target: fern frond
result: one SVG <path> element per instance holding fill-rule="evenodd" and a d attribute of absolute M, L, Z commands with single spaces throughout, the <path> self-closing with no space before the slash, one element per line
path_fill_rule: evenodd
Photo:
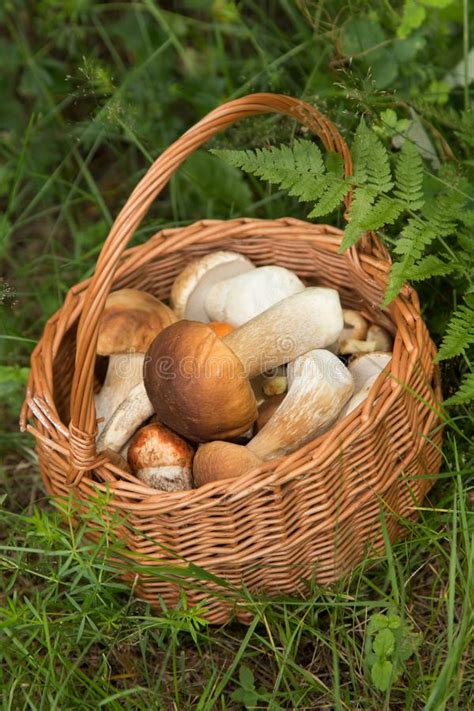
<path fill-rule="evenodd" d="M 361 237 L 365 230 L 361 225 L 365 217 L 372 206 L 375 200 L 377 193 L 370 189 L 359 186 L 354 192 L 350 208 L 348 214 L 348 223 L 345 228 L 342 242 L 339 251 L 341 252 L 353 245 Z"/>
<path fill-rule="evenodd" d="M 448 359 L 461 354 L 470 345 L 474 344 L 474 299 L 466 299 L 466 304 L 460 305 L 453 314 L 447 327 L 446 332 L 437 356 L 437 361 Z"/>
<path fill-rule="evenodd" d="M 425 248 L 436 238 L 437 234 L 434 227 L 430 223 L 418 218 L 410 218 L 402 231 L 399 239 L 394 247 L 394 252 L 405 257 L 405 263 L 413 262 L 420 258 Z"/>
<path fill-rule="evenodd" d="M 405 140 L 397 159 L 395 168 L 396 186 L 394 193 L 397 198 L 401 201 L 405 209 L 412 210 L 418 210 L 424 205 L 423 180 L 423 163 L 419 152 L 416 146 L 411 141 Z"/>
<path fill-rule="evenodd" d="M 453 272 L 455 268 L 454 263 L 446 263 L 434 255 L 428 255 L 404 270 L 405 279 L 411 281 L 420 281 L 437 276 L 443 276 Z"/>
<path fill-rule="evenodd" d="M 213 153 L 232 165 L 260 178 L 287 190 L 289 194 L 305 202 L 317 200 L 325 191 L 327 187 L 327 175 L 321 152 L 316 144 L 307 140 L 295 141 L 293 148 L 284 145 L 267 149 L 246 150 L 242 151 L 234 150 L 214 150 Z"/>
<path fill-rule="evenodd" d="M 406 280 L 405 271 L 406 268 L 404 263 L 400 262 L 394 262 L 391 268 L 389 275 L 387 287 L 382 306 L 385 307 L 396 297 L 402 288 Z"/>
<path fill-rule="evenodd" d="M 422 211 L 425 218 L 434 232 L 435 232 L 437 237 L 443 237 L 448 236 L 456 232 L 458 220 L 466 198 L 461 194 L 455 191 L 451 191 L 448 193 L 440 194 L 426 205 Z"/>
<path fill-rule="evenodd" d="M 382 194 L 368 210 L 360 225 L 365 231 L 370 230 L 377 230 L 388 224 L 393 224 L 403 211 L 403 206 L 396 200 L 394 200 Z"/>
<path fill-rule="evenodd" d="M 378 136 L 368 128 L 364 120 L 362 118 L 355 134 L 352 150 L 354 162 L 354 180 L 357 185 L 367 187 L 374 190 L 378 193 L 385 193 L 390 191 L 393 186 L 392 176 L 388 153 Z"/>
<path fill-rule="evenodd" d="M 446 406 L 466 404 L 474 400 L 474 371 L 464 376 L 459 389 L 455 394 L 445 401 Z"/>
<path fill-rule="evenodd" d="M 348 215 L 349 223 L 345 228 L 344 235 L 340 250 L 342 251 L 355 244 L 362 234 L 368 231 L 375 231 L 387 224 L 393 224 L 399 216 L 403 210 L 402 206 L 398 201 L 383 195 L 375 199 L 372 192 L 363 188 L 359 188 L 355 191 L 353 201 Z"/>
<path fill-rule="evenodd" d="M 351 186 L 349 182 L 342 181 L 334 178 L 330 179 L 328 177 L 328 181 L 326 189 L 317 202 L 308 216 L 309 218 L 320 217 L 331 213 L 339 206 L 349 191 Z"/>

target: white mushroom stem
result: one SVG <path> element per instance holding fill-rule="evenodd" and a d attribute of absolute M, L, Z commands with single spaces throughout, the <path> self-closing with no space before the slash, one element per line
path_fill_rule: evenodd
<path fill-rule="evenodd" d="M 247 376 L 251 378 L 264 371 L 273 369 L 282 364 L 290 361 L 311 350 L 323 348 L 336 341 L 343 327 L 343 317 L 338 292 L 333 289 L 321 287 L 311 287 L 282 300 L 223 338 L 227 346 L 235 353 L 242 363 Z"/>
<path fill-rule="evenodd" d="M 296 449 L 312 438 L 324 432 L 337 417 L 341 410 L 352 394 L 354 387 L 351 373 L 338 358 L 328 350 L 314 350 L 298 358 L 288 366 L 288 393 L 274 414 L 247 446 L 252 453 L 263 460 L 282 456 Z"/>
<path fill-rule="evenodd" d="M 343 409 L 339 415 L 338 419 L 342 419 L 356 408 L 366 400 L 372 386 L 377 379 L 379 374 L 376 374 L 369 378 L 360 390 L 351 397 L 349 401 Z"/>
<path fill-rule="evenodd" d="M 389 363 L 392 357 L 392 353 L 382 352 L 374 352 L 376 353 L 362 355 L 356 358 L 349 363 L 348 368 L 353 378 L 354 382 L 355 393 L 359 392 L 364 386 L 367 381 L 374 375 L 379 375 Z"/>
<path fill-rule="evenodd" d="M 110 356 L 105 380 L 100 392 L 95 395 L 96 420 L 101 420 L 98 424 L 98 434 L 100 434 L 109 419 L 120 404 L 127 396 L 130 390 L 143 379 L 143 371 L 144 353 L 129 352 L 128 353 Z"/>
<path fill-rule="evenodd" d="M 343 355 L 347 355 L 355 353 L 369 353 L 373 352 L 377 350 L 377 345 L 375 342 L 371 342 L 364 340 L 359 340 L 350 338 L 339 342 L 339 353 Z"/>
<path fill-rule="evenodd" d="M 128 395 L 121 403 L 109 419 L 104 428 L 97 441 L 97 449 L 99 452 L 109 449 L 118 453 L 138 428 L 152 415 L 154 411 L 146 393 L 142 379 L 137 385 L 131 389 Z"/>
<path fill-rule="evenodd" d="M 246 272 L 232 278 L 221 281 L 210 288 L 207 293 L 205 300 L 205 309 L 211 320 L 224 322 L 236 326 L 240 326 L 287 297 L 304 290 L 305 286 L 297 276 L 289 270 L 278 266 L 267 266 Z"/>
<path fill-rule="evenodd" d="M 353 378 L 355 391 L 353 395 L 341 412 L 338 419 L 342 419 L 365 401 L 369 394 L 371 388 L 381 373 L 391 360 L 392 353 L 377 353 L 364 355 L 359 357 L 350 363 L 348 367 Z"/>

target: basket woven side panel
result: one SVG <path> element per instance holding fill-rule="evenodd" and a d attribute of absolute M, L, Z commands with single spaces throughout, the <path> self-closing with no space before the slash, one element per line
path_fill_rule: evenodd
<path fill-rule="evenodd" d="M 395 337 L 394 355 L 389 368 L 381 375 L 365 403 L 327 433 L 286 458 L 272 462 L 238 480 L 215 483 L 194 491 L 171 494 L 154 491 L 95 454 L 93 442 L 83 442 L 84 466 L 90 467 L 74 490 L 77 501 L 89 502 L 100 492 L 111 494 L 108 505 L 109 516 L 118 516 L 117 530 L 131 559 L 150 571 L 136 576 L 133 562 L 125 573 L 141 596 L 156 606 L 160 597 L 173 606 L 179 599 L 179 584 L 158 574 L 160 564 L 192 562 L 228 582 L 220 587 L 217 579 L 188 586 L 187 594 L 190 605 L 206 599 L 208 618 L 214 622 L 224 622 L 234 608 L 235 596 L 229 593 L 229 586 L 245 586 L 253 592 L 303 594 L 308 588 L 307 579 L 329 584 L 351 569 L 367 555 L 383 549 L 382 515 L 392 541 L 405 532 L 404 520 L 416 517 L 416 507 L 429 490 L 440 463 L 441 432 L 437 412 L 440 393 L 433 364 L 434 348 L 418 310 L 416 295 L 411 291 L 395 300 L 385 312 L 379 311 L 387 265 L 364 255 L 366 271 L 372 269 L 374 279 L 368 289 L 366 280 L 338 250 L 341 234 L 338 229 L 287 219 L 272 221 L 251 220 L 203 221 L 185 228 L 160 232 L 145 245 L 125 252 L 113 288 L 129 286 L 145 289 L 161 298 L 167 298 L 173 280 L 186 263 L 198 255 L 220 247 L 247 254 L 256 264 L 278 264 L 294 270 L 304 281 L 338 288 L 345 306 L 360 309 L 372 320 L 390 329 Z M 87 282 L 72 289 L 62 309 L 49 322 L 32 359 L 32 373 L 27 403 L 46 489 L 55 496 L 68 496 L 67 476 L 71 462 L 71 433 L 68 429 L 72 364 L 74 360 L 75 335 Z M 227 600 L 215 595 L 209 600 L 209 589 L 224 591 Z M 237 609 L 243 620 L 247 612 Z"/>

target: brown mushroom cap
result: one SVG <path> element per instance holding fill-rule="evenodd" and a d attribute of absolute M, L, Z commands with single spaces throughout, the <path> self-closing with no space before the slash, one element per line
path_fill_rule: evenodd
<path fill-rule="evenodd" d="M 148 349 L 144 366 L 144 381 L 147 394 L 160 421 L 187 438 L 196 441 L 232 438 L 248 430 L 257 417 L 257 407 L 255 397 L 241 362 L 234 353 L 215 333 L 208 325 L 198 322 L 183 320 L 169 326 L 161 332 Z"/>
<path fill-rule="evenodd" d="M 177 318 L 173 311 L 158 299 L 149 293 L 133 289 L 123 289 L 109 294 L 100 323 L 97 350 L 98 355 L 116 355 L 131 352 L 146 353 L 151 342 L 162 329 L 175 322 Z"/>
<path fill-rule="evenodd" d="M 159 466 L 175 466 L 190 467 L 194 453 L 193 447 L 178 435 L 160 423 L 155 422 L 141 428 L 132 439 L 128 451 L 128 462 L 133 471 L 148 467 Z"/>
<path fill-rule="evenodd" d="M 246 447 L 226 442 L 210 442 L 199 447 L 194 459 L 193 468 L 193 476 L 196 488 L 212 481 L 239 477 L 260 466 L 263 462 Z"/>

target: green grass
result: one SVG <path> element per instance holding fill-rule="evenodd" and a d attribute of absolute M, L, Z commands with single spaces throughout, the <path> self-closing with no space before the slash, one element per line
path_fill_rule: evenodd
<path fill-rule="evenodd" d="M 69 287 L 90 274 L 112 220 L 151 160 L 195 121 L 221 101 L 253 91 L 268 90 L 301 96 L 326 110 L 349 139 L 363 113 L 389 147 L 392 135 L 384 111 L 394 109 L 399 119 L 409 118 L 409 106 L 419 112 L 441 158 L 445 141 L 455 158 L 453 164 L 472 206 L 474 187 L 472 95 L 467 85 L 447 90 L 442 79 L 471 48 L 473 20 L 466 2 L 455 0 L 442 10 L 429 8 L 427 19 L 407 39 L 397 39 L 402 3 L 347 1 L 207 1 L 106 3 L 95 0 L 42 0 L 28 5 L 22 0 L 0 3 L 0 362 L 0 478 L 5 494 L 0 511 L 0 684 L 3 709 L 241 709 L 465 709 L 474 707 L 473 628 L 473 414 L 467 403 L 448 409 L 441 476 L 405 540 L 387 547 L 382 561 L 367 560 L 333 588 L 310 587 L 307 600 L 252 598 L 246 590 L 236 591 L 253 611 L 251 625 L 207 626 L 199 609 L 163 610 L 158 616 L 130 593 L 104 555 L 120 546 L 109 529 L 94 546 L 84 537 L 85 527 L 69 528 L 44 495 L 30 436 L 20 435 L 16 424 L 31 352 L 47 317 L 59 307 Z M 240 174 L 204 150 L 184 164 L 133 239 L 139 244 L 160 227 L 208 217 L 304 215 L 296 201 Z M 382 613 L 396 614 L 410 632 L 421 634 L 421 643 L 407 661 L 399 678 L 383 693 L 376 689 L 365 664 L 371 618 Z M 472 240 L 462 251 L 463 267 L 454 276 L 422 281 L 419 290 L 427 323 L 438 344 L 452 311 L 472 291 Z M 211 143 L 214 148 L 258 147 L 291 142 L 296 129 L 289 121 L 268 117 L 245 121 Z M 452 395 L 473 365 L 472 353 L 465 348 L 460 356 L 441 364 L 445 397 Z M 439 247 L 441 257 L 454 248 L 449 242 Z M 390 247 L 397 235 L 389 231 L 383 236 Z M 197 585 L 206 572 L 192 569 Z M 437 169 L 427 163 L 427 171 L 438 181 Z"/>

